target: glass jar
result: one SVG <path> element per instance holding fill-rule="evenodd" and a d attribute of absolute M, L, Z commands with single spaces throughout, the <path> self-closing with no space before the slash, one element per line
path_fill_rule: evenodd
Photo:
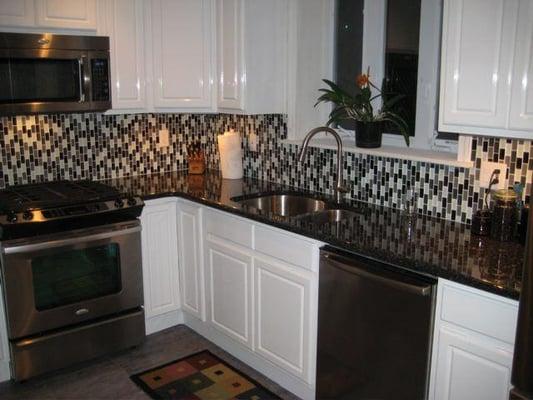
<path fill-rule="evenodd" d="M 498 190 L 493 193 L 494 206 L 492 214 L 491 229 L 491 237 L 497 240 L 504 241 L 509 241 L 513 239 L 514 234 L 517 221 L 516 220 L 517 213 L 516 206 L 517 195 L 515 191 L 511 189 L 501 189 L 503 190 Z"/>

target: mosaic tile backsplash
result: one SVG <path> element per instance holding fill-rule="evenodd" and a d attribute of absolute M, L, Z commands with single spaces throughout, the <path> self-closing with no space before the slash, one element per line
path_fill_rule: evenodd
<path fill-rule="evenodd" d="M 159 114 L 105 115 L 96 113 L 5 117 L 0 118 L 0 187 L 11 185 L 61 179 L 105 179 L 179 170 L 187 168 L 187 146 L 199 141 L 206 150 L 208 167 L 217 169 L 219 163 L 215 136 L 232 127 L 243 134 L 245 175 L 291 186 L 332 193 L 336 158 L 334 150 L 311 148 L 303 165 L 296 162 L 298 146 L 281 143 L 286 136 L 286 117 L 282 115 L 264 115 L 248 116 L 213 114 Z M 531 193 L 533 169 L 533 141 L 500 139 L 477 137 L 473 142 L 471 157 L 475 164 L 474 168 L 468 169 L 428 163 L 350 153 L 344 155 L 344 176 L 351 189 L 349 196 L 354 199 L 395 208 L 402 208 L 406 198 L 415 194 L 418 212 L 423 214 L 460 222 L 469 223 L 473 213 L 481 205 L 485 191 L 479 187 L 479 166 L 482 160 L 505 162 L 508 166 L 506 184 L 522 183 L 526 187 L 525 195 Z M 247 145 L 248 135 L 253 132 L 259 136 L 258 152 L 250 152 Z M 163 129 L 169 130 L 169 147 L 161 146 L 158 132 Z"/>

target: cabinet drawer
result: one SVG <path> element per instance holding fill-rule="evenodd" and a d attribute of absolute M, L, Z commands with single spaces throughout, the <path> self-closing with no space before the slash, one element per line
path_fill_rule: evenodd
<path fill-rule="evenodd" d="M 256 226 L 255 231 L 255 250 L 265 254 L 304 268 L 310 270 L 314 270 L 313 260 L 315 255 L 315 247 L 312 243 L 308 241 L 283 232 L 279 230 L 275 230 L 260 226 Z"/>
<path fill-rule="evenodd" d="M 233 216 L 210 210 L 206 211 L 206 235 L 213 235 L 225 240 L 228 240 L 245 247 L 252 248 L 253 246 L 253 228 L 252 224 L 241 219 Z"/>
<path fill-rule="evenodd" d="M 497 339 L 508 343 L 513 344 L 515 340 L 515 336 L 517 320 L 517 305 L 495 298 L 495 297 L 464 290 L 449 286 L 444 286 L 443 291 L 441 318 L 443 320 Z"/>

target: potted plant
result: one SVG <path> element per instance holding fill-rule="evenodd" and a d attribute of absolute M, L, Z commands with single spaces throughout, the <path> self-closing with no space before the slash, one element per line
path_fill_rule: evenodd
<path fill-rule="evenodd" d="M 331 81 L 325 79 L 323 80 L 330 88 L 319 89 L 323 94 L 319 97 L 315 106 L 323 102 L 332 102 L 335 106 L 329 116 L 328 125 L 337 124 L 344 120 L 355 120 L 356 146 L 364 148 L 376 148 L 381 146 L 384 122 L 388 122 L 396 126 L 404 138 L 408 147 L 410 143 L 407 123 L 403 118 L 391 111 L 391 107 L 405 96 L 398 94 L 394 95 L 383 92 L 370 81 L 369 69 L 366 74 L 360 74 L 356 80 L 356 92 L 353 96 Z M 372 102 L 382 96 L 382 107 L 375 112 Z M 376 90 L 377 94 L 372 95 L 372 89 Z"/>

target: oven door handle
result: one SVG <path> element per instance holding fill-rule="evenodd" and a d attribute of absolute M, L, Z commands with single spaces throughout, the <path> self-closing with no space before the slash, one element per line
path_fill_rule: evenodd
<path fill-rule="evenodd" d="M 118 236 L 139 232 L 141 231 L 141 225 L 136 226 L 123 229 L 108 231 L 92 234 L 82 234 L 79 236 L 71 237 L 63 239 L 57 239 L 43 242 L 17 245 L 7 246 L 2 249 L 3 253 L 7 255 L 38 251 L 53 248 L 76 244 L 85 243 L 92 241 L 106 239 Z"/>

